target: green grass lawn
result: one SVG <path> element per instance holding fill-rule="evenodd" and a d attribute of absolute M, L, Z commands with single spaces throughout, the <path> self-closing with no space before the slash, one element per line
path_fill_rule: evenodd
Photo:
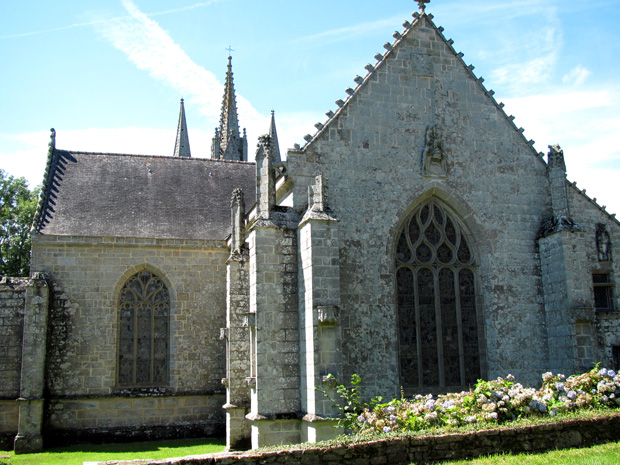
<path fill-rule="evenodd" d="M 549 452 L 541 454 L 530 455 L 526 454 L 510 455 L 496 455 L 478 459 L 444 462 L 439 465 L 616 465 L 620 464 L 620 443 L 609 443 L 602 445 L 580 449 L 569 449 Z"/>
<path fill-rule="evenodd" d="M 203 439 L 195 439 L 160 441 L 119 444 L 91 445 L 79 445 L 47 449 L 45 452 L 33 454 L 24 454 L 16 455 L 11 451 L 0 451 L 0 464 L 19 465 L 81 465 L 85 461 L 131 460 L 140 459 L 159 459 L 222 452 L 225 446 L 225 440 Z"/>
<path fill-rule="evenodd" d="M 86 461 L 132 460 L 139 459 L 162 459 L 222 452 L 224 448 L 224 440 L 198 439 L 160 441 L 118 444 L 94 445 L 79 445 L 48 449 L 44 453 L 16 455 L 11 451 L 0 451 L 0 464 L 13 465 L 54 465 L 58 464 L 79 465 Z M 620 442 L 596 446 L 589 448 L 554 451 L 542 454 L 496 455 L 489 457 L 470 460 L 444 462 L 440 465 L 616 465 L 620 464 Z"/>

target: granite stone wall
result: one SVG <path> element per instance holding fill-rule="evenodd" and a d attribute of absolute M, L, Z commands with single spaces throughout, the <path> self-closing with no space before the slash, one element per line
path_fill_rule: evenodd
<path fill-rule="evenodd" d="M 25 289 L 28 278 L 17 278 L 3 277 L 0 283 L 0 336 L 2 340 L 0 347 L 0 404 L 0 448 L 9 449 L 13 447 L 13 440 L 18 430 L 18 417 L 19 407 L 15 399 L 19 398 L 21 370 L 23 326 L 25 304 Z"/>
<path fill-rule="evenodd" d="M 48 429 L 96 428 L 121 427 L 179 423 L 190 425 L 206 421 L 214 431 L 216 423 L 223 427 L 224 388 L 220 382 L 225 376 L 225 346 L 220 337 L 220 328 L 225 327 L 226 263 L 229 254 L 224 241 L 172 240 L 34 236 L 32 253 L 32 271 L 46 274 L 51 289 L 46 376 L 50 407 L 46 412 L 45 424 Z M 150 388 L 119 387 L 116 379 L 117 368 L 119 315 L 117 305 L 120 290 L 127 279 L 144 269 L 160 277 L 166 285 L 170 298 L 169 382 L 161 386 Z M 196 402 L 196 395 L 200 400 L 200 408 L 185 406 L 187 402 Z M 114 405 L 135 405 L 132 410 Z"/>
<path fill-rule="evenodd" d="M 0 348 L 0 384 L 0 399 L 15 399 L 19 397 L 22 351 L 23 323 L 25 304 L 25 289 L 28 278 L 17 278 L 3 277 L 0 283 L 0 334 L 2 341 Z"/>
<path fill-rule="evenodd" d="M 471 236 L 479 284 L 477 295 L 483 378 L 513 373 L 522 383 L 536 383 L 533 373 L 539 373 L 548 366 L 540 267 L 536 238 L 542 220 L 552 212 L 545 163 L 499 105 L 441 35 L 423 18 L 377 63 L 346 102 L 302 150 L 288 152 L 287 171 L 294 178 L 293 207 L 301 212 L 307 207 L 307 188 L 320 173 L 330 182 L 330 206 L 340 221 L 340 272 L 344 381 L 357 372 L 363 377 L 367 395 L 397 396 L 400 388 L 394 266 L 395 242 L 408 215 L 431 196 L 464 224 Z M 428 152 L 429 127 L 436 127 L 444 161 L 430 170 L 424 167 L 424 154 Z"/>
<path fill-rule="evenodd" d="M 579 353 L 584 355 L 586 363 L 593 363 L 600 362 L 605 366 L 612 366 L 614 362 L 612 355 L 612 346 L 620 346 L 620 293 L 617 288 L 620 283 L 620 222 L 599 204 L 582 192 L 574 185 L 569 185 L 568 193 L 571 215 L 575 222 L 584 229 L 583 239 L 587 262 L 585 277 L 589 298 L 590 305 L 580 313 L 573 315 L 573 323 L 577 326 L 579 341 L 583 343 L 586 335 L 591 341 L 589 353 L 583 350 Z M 609 312 L 598 312 L 593 308 L 594 296 L 593 292 L 592 273 L 607 273 L 609 277 L 613 296 L 613 310 Z M 611 247 L 611 261 L 600 261 L 596 239 L 596 224 L 603 224 L 610 237 Z"/>

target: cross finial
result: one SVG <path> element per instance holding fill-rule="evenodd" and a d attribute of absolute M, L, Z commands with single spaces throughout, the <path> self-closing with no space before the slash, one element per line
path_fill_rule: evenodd
<path fill-rule="evenodd" d="M 416 0 L 419 6 L 420 12 L 423 13 L 425 12 L 425 4 L 430 3 L 430 0 Z"/>
<path fill-rule="evenodd" d="M 225 49 L 229 52 L 229 56 L 231 56 L 231 52 L 235 50 L 231 48 L 231 46 L 230 44 L 228 48 Z"/>

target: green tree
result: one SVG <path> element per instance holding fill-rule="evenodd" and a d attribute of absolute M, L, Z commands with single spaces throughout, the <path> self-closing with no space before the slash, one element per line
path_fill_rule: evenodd
<path fill-rule="evenodd" d="M 38 198 L 39 188 L 35 188 L 33 192 L 29 190 L 27 181 L 23 178 L 15 178 L 0 168 L 0 276 L 27 276 L 29 272 L 30 250 L 30 230 L 36 210 Z"/>

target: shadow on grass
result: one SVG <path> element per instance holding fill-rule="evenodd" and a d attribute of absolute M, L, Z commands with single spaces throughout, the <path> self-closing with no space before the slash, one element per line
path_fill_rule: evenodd
<path fill-rule="evenodd" d="M 124 443 L 94 444 L 85 444 L 57 447 L 46 448 L 44 452 L 56 453 L 73 452 L 106 453 L 143 452 L 156 451 L 164 449 L 183 449 L 192 447 L 209 445 L 213 446 L 215 452 L 223 450 L 225 443 L 225 438 L 196 438 L 192 439 L 164 440 L 158 441 Z"/>
<path fill-rule="evenodd" d="M 166 440 L 146 442 L 95 444 L 85 444 L 46 448 L 43 452 L 39 453 L 15 455 L 13 451 L 0 451 L 0 465 L 56 465 L 60 463 L 64 465 L 82 465 L 84 461 L 93 462 L 99 462 L 119 460 L 127 461 L 141 459 L 153 459 L 157 460 L 169 458 L 209 454 L 222 452 L 225 447 L 225 440 L 218 438 L 198 438 L 194 439 Z"/>

